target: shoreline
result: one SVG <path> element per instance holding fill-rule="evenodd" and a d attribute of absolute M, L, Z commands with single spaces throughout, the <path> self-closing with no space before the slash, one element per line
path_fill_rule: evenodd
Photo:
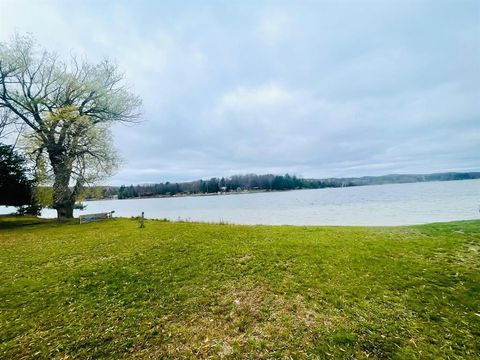
<path fill-rule="evenodd" d="M 313 188 L 303 188 L 279 190 L 252 190 L 236 191 L 216 193 L 201 193 L 193 194 L 171 195 L 158 195 L 137 197 L 125 198 L 122 199 L 114 198 L 88 199 L 82 200 L 79 202 L 99 201 L 122 200 L 134 200 L 147 199 L 170 198 L 195 197 L 210 196 L 235 195 L 240 195 L 262 193 L 277 193 L 304 190 L 321 190 L 328 189 L 351 188 L 375 186 L 394 185 L 414 184 L 425 183 L 433 183 L 461 181 L 474 181 L 480 179 L 453 179 L 451 180 L 441 180 L 423 181 L 401 182 L 397 182 L 378 184 L 351 185 L 345 186 L 337 186 Z"/>

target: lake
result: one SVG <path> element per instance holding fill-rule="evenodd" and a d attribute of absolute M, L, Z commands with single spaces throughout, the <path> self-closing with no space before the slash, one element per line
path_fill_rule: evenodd
<path fill-rule="evenodd" d="M 75 216 L 90 213 L 115 211 L 114 216 L 130 217 L 140 215 L 143 210 L 146 218 L 215 222 L 221 221 L 235 224 L 304 225 L 405 225 L 458 220 L 479 219 L 480 191 L 480 179 L 472 180 L 379 185 L 369 186 L 307 190 L 226 195 L 114 200 L 88 201 L 86 211 L 75 211 Z M 55 217 L 55 210 L 45 209 L 41 215 L 45 217 Z M 4 213 L 13 210 L 3 207 L 0 211 Z"/>

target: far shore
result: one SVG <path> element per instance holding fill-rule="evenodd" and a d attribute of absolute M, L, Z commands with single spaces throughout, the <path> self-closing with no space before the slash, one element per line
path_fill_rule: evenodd
<path fill-rule="evenodd" d="M 166 198 L 192 197 L 211 196 L 234 195 L 280 192 L 286 192 L 302 190 L 314 190 L 331 189 L 344 188 L 359 187 L 372 186 L 395 185 L 421 183 L 429 183 L 446 182 L 459 181 L 478 180 L 476 179 L 450 179 L 448 180 L 417 181 L 394 182 L 379 184 L 350 185 L 315 188 L 302 188 L 279 190 L 264 189 L 235 191 L 212 193 L 178 194 L 172 195 L 160 195 L 144 196 L 125 198 L 121 199 L 117 198 L 101 198 L 103 199 L 94 198 L 81 200 L 82 202 L 95 201 L 125 200 L 149 199 Z"/>
<path fill-rule="evenodd" d="M 307 189 L 303 188 L 301 189 L 275 190 L 253 190 L 235 191 L 229 192 L 207 193 L 186 194 L 164 195 L 157 195 L 136 197 L 126 198 L 121 199 L 117 198 L 90 199 L 81 200 L 83 201 L 99 201 L 122 200 L 128 200 L 147 199 L 168 198 L 191 197 L 210 196 L 233 195 L 249 194 L 260 193 L 280 192 L 300 190 L 315 190 L 313 189 Z"/>

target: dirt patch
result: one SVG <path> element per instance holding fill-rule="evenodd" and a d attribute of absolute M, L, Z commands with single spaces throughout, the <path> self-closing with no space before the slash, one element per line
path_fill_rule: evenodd
<path fill-rule="evenodd" d="M 277 353 L 286 356 L 287 349 L 296 349 L 296 357 L 300 356 L 298 349 L 306 349 L 319 338 L 319 334 L 333 329 L 341 322 L 345 320 L 339 316 L 330 316 L 322 313 L 321 309 L 315 308 L 308 304 L 302 296 L 298 295 L 291 297 L 271 292 L 264 287 L 259 286 L 247 289 L 238 287 L 219 293 L 214 301 L 206 308 L 179 321 L 169 318 L 162 321 L 163 325 L 159 324 L 158 329 L 164 341 L 157 343 L 155 350 L 146 353 L 154 353 L 160 357 L 230 358 L 244 357 L 251 353 L 261 357 L 274 357 Z M 145 349 L 138 349 L 137 354 L 140 358 Z"/>

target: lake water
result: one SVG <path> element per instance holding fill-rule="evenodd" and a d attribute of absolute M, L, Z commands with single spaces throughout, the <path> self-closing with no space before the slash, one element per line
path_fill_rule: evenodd
<path fill-rule="evenodd" d="M 75 211 L 75 216 L 90 213 L 115 211 L 114 216 L 130 217 L 137 216 L 144 210 L 146 218 L 216 222 L 221 221 L 238 224 L 343 225 L 403 225 L 458 220 L 479 219 L 480 191 L 480 179 L 474 180 L 383 185 L 277 192 L 208 196 L 115 200 L 88 201 L 86 211 Z M 56 211 L 47 209 L 41 214 L 45 217 L 55 217 Z M 0 210 L 5 213 L 8 209 L 4 208 Z"/>

